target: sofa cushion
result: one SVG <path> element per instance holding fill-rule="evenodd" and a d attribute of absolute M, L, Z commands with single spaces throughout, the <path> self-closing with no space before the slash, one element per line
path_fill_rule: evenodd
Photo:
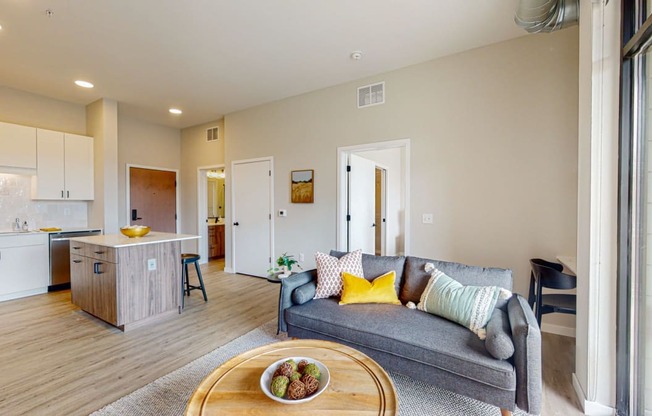
<path fill-rule="evenodd" d="M 396 272 L 395 285 L 397 293 L 400 293 L 400 288 L 403 282 L 404 276 L 404 269 L 406 257 L 402 256 L 378 256 L 362 253 L 362 260 L 363 276 L 370 281 L 392 270 Z M 348 253 L 332 250 L 331 250 L 330 255 L 339 258 Z"/>
<path fill-rule="evenodd" d="M 362 277 L 357 276 L 344 272 L 342 273 L 343 285 L 343 289 L 341 299 L 339 305 L 362 303 L 386 303 L 400 305 L 394 284 L 395 278 L 395 272 L 391 271 L 378 277 L 371 282 Z"/>
<path fill-rule="evenodd" d="M 285 311 L 285 318 L 289 326 L 308 329 L 313 332 L 320 333 L 353 345 L 359 345 L 420 363 L 426 373 L 429 366 L 445 371 L 501 389 L 513 391 L 516 385 L 515 370 L 509 361 L 495 359 L 486 350 L 483 341 L 466 329 L 445 319 L 419 311 L 396 305 L 382 304 L 369 304 L 341 305 L 334 299 L 318 299 L 299 306 L 293 306 Z"/>
<path fill-rule="evenodd" d="M 496 309 L 488 323 L 486 328 L 487 336 L 485 340 L 485 346 L 488 352 L 494 357 L 498 359 L 509 359 L 514 353 L 515 348 L 512 338 L 509 320 L 507 313 L 499 309 Z"/>
<path fill-rule="evenodd" d="M 434 267 L 464 285 L 485 286 L 498 286 L 512 291 L 512 277 L 511 270 L 496 268 L 486 268 L 474 266 L 469 266 L 458 263 L 448 262 L 408 256 L 405 262 L 404 281 L 401 287 L 399 298 L 403 304 L 411 301 L 417 304 L 431 276 L 425 269 L 426 263 L 433 263 Z M 501 302 L 495 306 L 504 310 L 507 302 Z"/>
<path fill-rule="evenodd" d="M 361 250 L 356 250 L 339 258 L 320 252 L 315 252 L 315 257 L 317 268 L 317 285 L 314 299 L 327 298 L 331 296 L 341 296 L 342 290 L 342 281 L 341 272 L 348 272 L 358 276 L 363 274 L 361 259 Z"/>

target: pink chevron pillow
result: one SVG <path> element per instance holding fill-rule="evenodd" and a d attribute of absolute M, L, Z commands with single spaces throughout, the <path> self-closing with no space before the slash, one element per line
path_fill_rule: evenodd
<path fill-rule="evenodd" d="M 314 299 L 320 299 L 334 296 L 341 297 L 343 286 L 342 272 L 346 272 L 358 276 L 363 276 L 362 261 L 362 254 L 361 250 L 357 250 L 344 255 L 339 259 L 324 253 L 316 252 L 315 257 L 317 269 L 317 285 Z"/>

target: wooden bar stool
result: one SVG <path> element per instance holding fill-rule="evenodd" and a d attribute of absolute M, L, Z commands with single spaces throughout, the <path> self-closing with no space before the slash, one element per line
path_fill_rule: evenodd
<path fill-rule="evenodd" d="M 182 273 L 182 293 L 181 308 L 184 309 L 185 300 L 185 296 L 190 296 L 190 290 L 201 289 L 203 295 L 204 301 L 207 301 L 207 297 L 205 287 L 199 265 L 200 256 L 197 254 L 186 253 L 182 253 L 182 266 L 183 264 Z M 199 286 L 190 285 L 189 281 L 188 264 L 194 263 L 198 278 L 199 282 Z"/>

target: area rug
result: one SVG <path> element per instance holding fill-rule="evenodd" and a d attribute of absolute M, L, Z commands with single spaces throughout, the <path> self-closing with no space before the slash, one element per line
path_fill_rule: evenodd
<path fill-rule="evenodd" d="M 276 321 L 270 321 L 198 359 L 168 374 L 93 413 L 92 416 L 111 416 L 115 415 L 144 416 L 174 416 L 183 415 L 187 401 L 196 387 L 208 373 L 232 357 L 253 348 L 286 339 L 283 335 L 276 335 Z M 428 385 L 397 373 L 389 372 L 397 390 L 399 402 L 399 415 L 406 416 L 444 415 L 451 416 L 477 416 L 500 415 L 500 410 L 496 407 Z M 513 415 L 526 416 L 524 412 L 517 410 Z"/>

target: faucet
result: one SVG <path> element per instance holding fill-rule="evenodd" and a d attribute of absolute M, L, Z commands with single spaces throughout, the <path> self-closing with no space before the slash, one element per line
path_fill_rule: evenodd
<path fill-rule="evenodd" d="M 21 226 L 19 218 L 16 218 L 14 223 L 12 225 L 13 231 L 21 231 Z"/>

